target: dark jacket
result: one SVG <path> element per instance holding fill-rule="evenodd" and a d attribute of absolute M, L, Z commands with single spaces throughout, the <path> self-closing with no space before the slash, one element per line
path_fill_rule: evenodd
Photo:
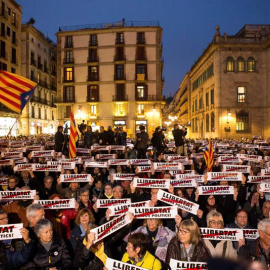
<path fill-rule="evenodd" d="M 62 132 L 58 131 L 57 131 L 55 135 L 55 151 L 58 152 L 62 152 L 64 140 L 64 136 Z"/>
<path fill-rule="evenodd" d="M 77 246 L 81 246 L 82 244 L 82 243 L 84 236 L 82 236 L 82 232 L 80 226 L 76 225 L 78 226 L 76 226 L 72 229 L 70 238 L 70 242 L 74 251 L 75 251 L 75 250 Z"/>
<path fill-rule="evenodd" d="M 88 148 L 90 148 L 92 144 L 92 140 L 93 134 L 92 132 L 86 132 L 84 135 L 84 146 Z"/>
<path fill-rule="evenodd" d="M 149 136 L 148 133 L 144 132 L 139 133 L 137 134 L 137 138 L 141 138 L 141 139 L 139 142 L 137 139 L 137 149 L 147 149 L 148 145 Z"/>
<path fill-rule="evenodd" d="M 19 267 L 20 267 L 26 263 L 30 260 L 34 253 L 34 243 L 35 242 L 31 241 L 27 245 L 24 241 L 23 243 L 22 250 L 20 251 L 15 251 L 5 250 L 5 246 L 3 242 L 1 240 L 0 245 L 0 270 L 15 269 Z"/>
<path fill-rule="evenodd" d="M 153 138 L 152 136 L 151 142 L 153 146 L 154 147 L 158 149 L 156 150 L 161 150 L 163 147 L 163 142 L 164 138 L 165 138 L 163 133 L 161 132 L 163 131 L 158 131 L 160 132 L 154 132 L 153 134 Z"/>
<path fill-rule="evenodd" d="M 184 137 L 187 133 L 187 131 L 184 131 L 180 129 L 175 129 L 172 131 L 175 142 L 175 145 L 176 147 L 184 145 Z"/>
<path fill-rule="evenodd" d="M 175 236 L 171 241 L 169 244 L 167 251 L 166 259 L 166 263 L 168 264 L 170 263 L 170 259 L 181 260 L 181 255 L 180 242 L 177 238 L 177 236 Z M 200 262 L 206 262 L 211 256 L 208 250 L 201 241 L 195 246 L 195 248 L 193 254 L 192 258 L 191 256 L 191 261 Z"/>
<path fill-rule="evenodd" d="M 73 269 L 72 266 L 72 261 L 65 243 L 61 238 L 54 237 L 52 241 L 53 241 L 50 249 L 47 253 L 47 251 L 43 246 L 40 241 L 39 241 L 37 245 L 36 254 L 32 261 L 26 264 L 23 268 L 25 270 L 32 269 L 30 270 L 35 270 L 39 269 L 42 270 L 46 270 L 50 268 L 51 267 L 55 267 L 59 270 L 64 270 Z"/>

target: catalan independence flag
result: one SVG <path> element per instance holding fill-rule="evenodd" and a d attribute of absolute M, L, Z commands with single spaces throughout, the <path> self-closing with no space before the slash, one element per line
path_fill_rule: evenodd
<path fill-rule="evenodd" d="M 70 129 L 69 146 L 69 157 L 72 158 L 76 157 L 77 156 L 76 151 L 76 142 L 78 139 L 78 135 L 75 122 L 74 116 L 72 111 L 71 109 L 70 118 Z"/>
<path fill-rule="evenodd" d="M 206 164 L 208 172 L 211 172 L 213 167 L 214 159 L 214 153 L 212 141 L 213 140 L 209 139 L 209 143 L 208 148 L 207 146 L 204 152 L 204 157 Z"/>
<path fill-rule="evenodd" d="M 31 97 L 37 85 L 38 84 L 24 77 L 11 73 L 1 70 L 0 71 L 0 103 L 1 103 L 13 111 L 20 114 Z"/>

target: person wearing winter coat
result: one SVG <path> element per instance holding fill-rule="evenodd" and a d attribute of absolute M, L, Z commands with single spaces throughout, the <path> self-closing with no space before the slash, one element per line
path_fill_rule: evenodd
<path fill-rule="evenodd" d="M 200 231 L 198 226 L 195 221 L 189 220 L 185 220 L 181 222 L 177 235 L 173 238 L 169 244 L 167 251 L 166 259 L 166 263 L 169 264 L 171 259 L 182 261 L 188 261 L 205 262 L 211 257 L 210 253 L 201 240 L 201 236 Z"/>
<path fill-rule="evenodd" d="M 41 270 L 45 269 L 52 270 L 69 270 L 73 269 L 72 262 L 69 252 L 65 243 L 63 239 L 53 236 L 53 232 L 52 223 L 47 219 L 42 219 L 37 222 L 34 230 L 39 239 L 37 244 L 36 251 L 35 255 L 32 260 L 23 267 L 24 270 Z"/>

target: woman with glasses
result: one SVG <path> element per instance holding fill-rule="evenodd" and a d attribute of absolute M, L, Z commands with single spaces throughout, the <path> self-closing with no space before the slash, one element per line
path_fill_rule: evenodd
<path fill-rule="evenodd" d="M 166 263 L 169 264 L 171 259 L 182 261 L 190 261 L 205 262 L 209 259 L 210 255 L 209 251 L 208 251 L 201 240 L 201 236 L 199 228 L 197 224 L 192 220 L 185 220 L 181 222 L 177 235 L 173 238 L 169 244 L 166 257 Z"/>
<path fill-rule="evenodd" d="M 209 251 L 212 257 L 221 257 L 229 259 L 236 259 L 237 257 L 237 253 L 235 249 L 233 247 L 233 243 L 232 241 L 222 240 L 212 240 L 204 239 L 203 241 L 205 245 Z M 209 212 L 206 219 L 207 219 L 207 226 L 208 228 L 219 229 L 223 229 L 224 227 L 224 223 L 223 218 L 221 213 L 214 211 L 210 211 L 212 212 Z M 239 241 L 239 246 L 243 245 L 243 243 Z"/>

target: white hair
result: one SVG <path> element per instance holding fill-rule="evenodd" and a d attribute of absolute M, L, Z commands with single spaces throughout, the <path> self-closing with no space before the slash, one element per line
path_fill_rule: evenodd
<path fill-rule="evenodd" d="M 32 204 L 27 207 L 26 212 L 27 219 L 29 220 L 30 217 L 35 217 L 36 215 L 36 211 L 41 210 L 39 209 L 44 209 L 42 205 L 37 203 L 33 204 Z"/>
<path fill-rule="evenodd" d="M 267 227 L 270 227 L 270 219 L 268 218 L 264 219 L 260 221 L 259 220 L 258 226 L 258 230 L 264 232 L 266 232 Z"/>
<path fill-rule="evenodd" d="M 52 224 L 48 219 L 44 218 L 44 219 L 39 220 L 36 224 L 34 228 L 34 231 L 39 238 L 40 234 L 40 233 L 42 229 L 50 227 L 52 230 Z"/>

